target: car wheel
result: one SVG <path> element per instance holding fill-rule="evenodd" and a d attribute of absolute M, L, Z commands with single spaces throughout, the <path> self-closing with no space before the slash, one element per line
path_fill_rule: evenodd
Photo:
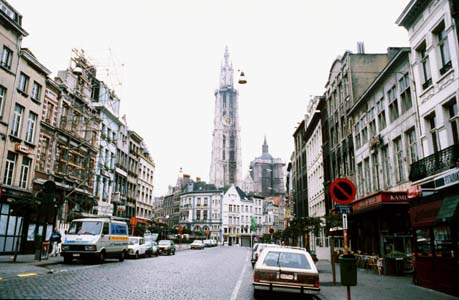
<path fill-rule="evenodd" d="M 138 250 L 135 254 L 135 259 L 138 259 L 139 258 L 139 254 Z"/>
<path fill-rule="evenodd" d="M 148 253 L 148 257 L 151 258 L 152 256 L 152 252 L 149 251 Z"/>
<path fill-rule="evenodd" d="M 126 252 L 122 251 L 119 256 L 119 260 L 120 262 L 124 261 L 125 257 L 125 253 Z"/>
<path fill-rule="evenodd" d="M 65 264 L 69 264 L 71 263 L 73 259 L 72 255 L 64 255 L 64 262 Z"/>
<path fill-rule="evenodd" d="M 105 260 L 105 254 L 103 251 L 99 254 L 98 259 L 99 264 L 103 264 Z"/>
<path fill-rule="evenodd" d="M 159 252 L 157 250 L 156 252 L 156 257 L 160 256 L 159 255 Z"/>

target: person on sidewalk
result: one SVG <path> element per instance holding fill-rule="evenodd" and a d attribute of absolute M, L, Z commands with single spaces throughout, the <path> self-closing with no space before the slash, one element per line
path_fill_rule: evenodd
<path fill-rule="evenodd" d="M 57 227 L 55 227 L 50 237 L 50 243 L 52 246 L 52 251 L 50 255 L 51 256 L 57 256 L 58 254 L 58 244 L 62 243 L 61 242 L 61 239 L 62 237 Z"/>

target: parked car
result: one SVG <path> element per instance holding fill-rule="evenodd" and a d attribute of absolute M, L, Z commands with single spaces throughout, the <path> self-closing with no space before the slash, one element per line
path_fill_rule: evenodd
<path fill-rule="evenodd" d="M 153 255 L 158 256 L 159 254 L 158 248 L 157 244 L 155 240 L 156 239 L 154 235 L 148 232 L 144 234 L 145 243 L 146 247 L 146 254 L 149 258 L 150 257 Z"/>
<path fill-rule="evenodd" d="M 203 241 L 201 240 L 194 240 L 191 244 L 191 246 L 190 244 L 191 249 L 200 249 L 200 250 L 204 249 L 205 245 Z"/>
<path fill-rule="evenodd" d="M 137 260 L 140 256 L 145 257 L 147 248 L 143 237 L 139 237 L 131 236 L 128 239 L 128 254 L 130 257 L 134 256 Z"/>
<path fill-rule="evenodd" d="M 270 247 L 263 250 L 255 265 L 252 279 L 252 283 L 254 290 L 254 298 L 257 299 L 262 291 L 277 291 L 306 294 L 311 295 L 316 295 L 320 293 L 319 273 L 311 256 L 307 251 L 288 247 Z"/>
<path fill-rule="evenodd" d="M 175 255 L 176 249 L 174 242 L 170 240 L 160 240 L 158 244 L 159 250 L 159 254 Z"/>
<path fill-rule="evenodd" d="M 212 241 L 213 240 L 208 239 L 203 241 L 204 245 L 204 247 L 211 247 L 213 246 Z"/>
<path fill-rule="evenodd" d="M 252 249 L 252 256 L 251 260 L 252 266 L 253 267 L 257 261 L 261 253 L 264 249 L 269 247 L 273 248 L 274 247 L 279 248 L 282 246 L 275 244 L 261 243 L 257 243 Z"/>
<path fill-rule="evenodd" d="M 106 258 L 116 258 L 123 261 L 128 251 L 128 228 L 126 223 L 122 221 L 118 221 L 113 218 L 102 217 L 100 218 L 88 218 L 74 219 L 71 223 L 68 231 L 63 241 L 61 248 L 61 254 L 64 259 L 64 263 L 71 263 L 73 259 L 97 259 L 98 263 L 103 263 Z"/>
<path fill-rule="evenodd" d="M 218 244 L 216 240 L 212 239 L 211 240 L 212 247 L 214 247 L 218 246 Z"/>

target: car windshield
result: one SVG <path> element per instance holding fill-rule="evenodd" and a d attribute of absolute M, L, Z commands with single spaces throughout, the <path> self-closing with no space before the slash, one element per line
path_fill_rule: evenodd
<path fill-rule="evenodd" d="M 129 245 L 135 245 L 139 243 L 139 240 L 135 238 L 129 238 L 128 243 L 129 241 Z"/>
<path fill-rule="evenodd" d="M 72 234 L 81 235 L 86 234 L 93 235 L 97 235 L 101 233 L 102 226 L 103 222 L 97 221 L 73 221 L 68 231 L 68 234 Z"/>
<path fill-rule="evenodd" d="M 170 245 L 170 241 L 165 240 L 161 240 L 159 243 L 160 246 L 169 246 Z"/>
<path fill-rule="evenodd" d="M 312 269 L 307 259 L 305 254 L 297 253 L 283 252 L 273 251 L 269 251 L 265 257 L 262 265 L 270 267 L 288 268 L 307 269 Z"/>

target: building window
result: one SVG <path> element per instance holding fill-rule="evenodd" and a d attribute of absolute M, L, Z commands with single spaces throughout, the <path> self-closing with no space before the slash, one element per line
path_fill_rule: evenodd
<path fill-rule="evenodd" d="M 3 49 L 0 65 L 8 69 L 12 68 L 11 67 L 12 58 L 13 54 L 12 49 L 11 51 L 8 47 L 4 46 Z"/>
<path fill-rule="evenodd" d="M 24 189 L 27 188 L 28 182 L 29 172 L 31 163 L 31 159 L 26 157 L 23 157 L 22 165 L 21 168 L 20 181 L 19 186 Z"/>
<path fill-rule="evenodd" d="M 396 180 L 398 182 L 403 182 L 405 179 L 403 168 L 403 151 L 401 138 L 400 136 L 393 140 L 394 152 L 394 161 Z"/>
<path fill-rule="evenodd" d="M 27 125 L 26 140 L 26 142 L 32 143 L 34 142 L 35 132 L 35 128 L 38 115 L 32 112 L 29 112 L 29 117 Z"/>
<path fill-rule="evenodd" d="M 6 101 L 6 88 L 0 85 L 0 118 L 1 120 L 3 116 L 4 104 Z"/>
<path fill-rule="evenodd" d="M 439 72 L 440 72 L 440 76 L 444 74 L 452 68 L 451 58 L 449 50 L 449 45 L 448 40 L 447 33 L 445 30 L 445 25 L 443 21 L 437 28 L 434 32 L 436 35 L 438 41 L 439 53 L 440 51 L 441 64 Z"/>
<path fill-rule="evenodd" d="M 429 56 L 427 52 L 426 42 L 423 42 L 419 48 L 417 49 L 418 55 L 419 56 L 422 68 L 422 76 L 423 80 L 422 87 L 424 89 L 426 89 L 432 85 L 432 80 L 431 76 L 430 63 Z"/>
<path fill-rule="evenodd" d="M 433 113 L 426 117 L 427 124 L 428 123 L 426 127 L 429 128 L 430 126 L 430 131 L 429 129 L 430 135 L 430 140 L 433 152 L 431 154 L 438 152 L 440 148 L 439 142 L 437 134 L 436 122 L 436 118 L 435 113 Z"/>
<path fill-rule="evenodd" d="M 399 117 L 398 102 L 396 94 L 396 87 L 394 84 L 389 90 L 387 93 L 389 106 L 389 115 L 390 121 L 391 123 L 395 121 Z"/>
<path fill-rule="evenodd" d="M 379 131 L 382 131 L 385 127 L 386 129 L 386 119 L 384 105 L 383 99 L 381 99 L 377 102 L 378 120 Z"/>
<path fill-rule="evenodd" d="M 372 190 L 371 182 L 370 169 L 370 164 L 368 156 L 365 160 L 364 158 L 364 174 L 365 178 L 364 182 L 365 184 L 366 194 L 369 194 Z"/>
<path fill-rule="evenodd" d="M 15 166 L 17 156 L 14 152 L 10 152 L 9 150 L 7 157 L 6 163 L 4 176 L 3 183 L 6 185 L 12 185 L 14 176 Z"/>
<path fill-rule="evenodd" d="M 45 121 L 50 124 L 51 124 L 51 122 L 53 118 L 54 109 L 54 105 L 50 102 L 47 103 L 47 108 L 46 112 Z"/>
<path fill-rule="evenodd" d="M 410 158 L 409 164 L 411 164 L 417 161 L 418 160 L 417 145 L 415 128 L 414 127 L 410 129 L 405 133 L 406 137 L 408 153 L 409 160 Z"/>
<path fill-rule="evenodd" d="M 19 91 L 25 94 L 27 94 L 27 93 L 29 78 L 28 76 L 21 72 L 20 74 L 18 88 Z"/>
<path fill-rule="evenodd" d="M 450 125 L 451 133 L 453 140 L 452 139 L 453 144 L 459 144 L 459 121 L 458 106 L 457 102 L 455 98 L 454 98 L 446 104 L 445 107 L 448 113 L 448 117 Z"/>
<path fill-rule="evenodd" d="M 384 145 L 381 150 L 382 156 L 382 163 L 384 179 L 384 185 L 385 187 L 389 187 L 391 183 L 390 177 L 391 179 L 390 163 L 388 149 L 388 145 Z"/>
<path fill-rule="evenodd" d="M 33 85 L 31 98 L 34 100 L 39 101 L 41 96 L 42 86 L 36 82 L 34 81 Z"/>
<path fill-rule="evenodd" d="M 48 160 L 47 159 L 49 149 L 50 141 L 48 137 L 43 136 L 42 138 L 41 136 L 40 154 L 38 164 L 39 170 L 45 171 L 46 165 Z"/>
<path fill-rule="evenodd" d="M 24 108 L 21 106 L 17 104 L 16 103 L 15 108 L 13 118 L 12 126 L 10 134 L 16 137 L 19 137 L 21 129 L 22 117 L 23 111 L 24 113 Z"/>
<path fill-rule="evenodd" d="M 402 113 L 406 112 L 408 110 L 412 107 L 412 101 L 411 97 L 410 84 L 409 79 L 410 81 L 409 75 L 410 74 L 406 73 L 400 78 L 399 83 Z"/>
<path fill-rule="evenodd" d="M 357 166 L 357 181 L 361 183 L 363 182 L 363 168 L 362 163 L 358 163 Z M 364 195 L 364 188 L 363 184 L 358 184 L 358 192 L 361 197 Z"/>
<path fill-rule="evenodd" d="M 374 190 L 377 191 L 380 189 L 379 180 L 379 170 L 378 166 L 379 166 L 378 160 L 378 156 L 377 152 L 376 152 L 372 154 L 372 166 L 373 184 Z"/>

